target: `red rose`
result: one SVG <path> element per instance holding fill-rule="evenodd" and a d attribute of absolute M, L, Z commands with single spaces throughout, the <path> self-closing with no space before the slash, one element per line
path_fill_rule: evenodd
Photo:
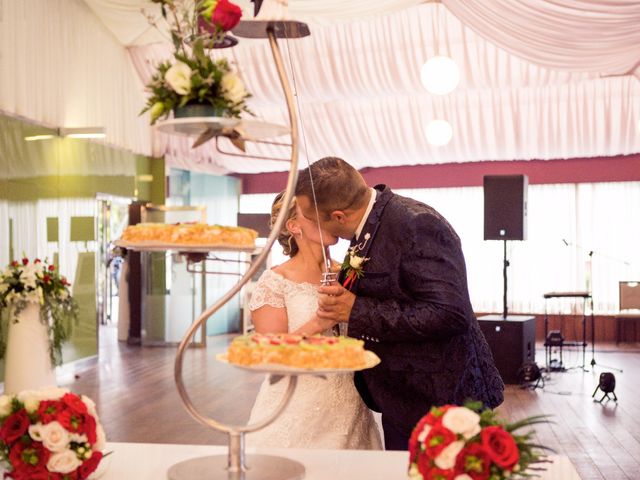
<path fill-rule="evenodd" d="M 40 418 L 42 423 L 45 424 L 49 423 L 53 421 L 57 421 L 62 412 L 65 410 L 65 406 L 60 401 L 48 400 L 44 400 L 40 402 L 37 412 L 37 414 Z"/>
<path fill-rule="evenodd" d="M 442 450 L 457 439 L 456 435 L 451 431 L 440 424 L 436 424 L 431 428 L 424 442 L 426 452 L 430 458 L 435 459 Z"/>
<path fill-rule="evenodd" d="M 519 462 L 519 449 L 513 437 L 500 426 L 490 426 L 484 428 L 481 432 L 481 437 L 482 445 L 492 461 L 501 468 L 510 470 Z"/>
<path fill-rule="evenodd" d="M 30 421 L 25 409 L 21 409 L 7 418 L 4 422 L 0 430 L 0 440 L 7 444 L 12 443 L 26 433 L 30 424 Z"/>
<path fill-rule="evenodd" d="M 419 436 L 422 432 L 427 424 L 427 416 L 425 415 L 418 423 L 412 432 L 409 442 L 410 461 L 414 463 L 416 455 L 420 452 L 420 447 L 418 439 Z"/>
<path fill-rule="evenodd" d="M 27 259 L 26 257 L 22 259 L 22 263 L 25 267 L 29 262 L 28 257 Z"/>
<path fill-rule="evenodd" d="M 89 443 L 93 446 L 97 441 L 97 427 L 95 418 L 88 414 L 84 416 L 84 428 L 82 433 L 86 434 Z"/>
<path fill-rule="evenodd" d="M 72 411 L 68 409 L 62 411 L 56 415 L 56 419 L 64 428 L 70 432 L 81 433 L 82 420 L 82 416 L 76 414 Z"/>
<path fill-rule="evenodd" d="M 51 279 L 51 277 L 50 276 L 45 274 L 43 277 L 43 282 L 45 283 L 49 283 Z"/>
<path fill-rule="evenodd" d="M 219 27 L 224 31 L 228 31 L 234 28 L 239 22 L 242 15 L 242 10 L 236 5 L 226 0 L 219 0 L 212 13 L 211 23 Z"/>
<path fill-rule="evenodd" d="M 82 464 L 77 470 L 78 476 L 78 480 L 85 480 L 89 475 L 95 471 L 103 457 L 102 452 L 93 452 L 91 457 L 82 463 Z"/>
<path fill-rule="evenodd" d="M 49 265 L 48 268 L 48 270 L 52 272 L 53 271 L 54 271 L 56 267 L 54 266 L 56 265 Z"/>
<path fill-rule="evenodd" d="M 441 423 L 444 413 L 455 405 L 445 405 L 440 407 L 432 407 L 426 417 L 426 423 L 432 426 Z"/>
<path fill-rule="evenodd" d="M 482 445 L 478 443 L 471 443 L 457 455 L 455 468 L 456 472 L 466 473 L 468 475 L 474 480 L 486 480 L 489 478 L 491 462 L 488 454 L 484 449 Z"/>
<path fill-rule="evenodd" d="M 81 415 L 87 414 L 88 412 L 86 404 L 82 401 L 80 397 L 74 394 L 70 393 L 66 393 L 62 398 L 62 402 L 70 408 L 74 412 Z"/>
<path fill-rule="evenodd" d="M 38 258 L 37 257 L 34 261 L 34 265 L 35 264 L 41 263 L 41 260 Z"/>
<path fill-rule="evenodd" d="M 12 261 L 10 265 L 13 267 L 17 267 L 19 264 L 18 262 L 14 260 L 15 261 Z"/>
<path fill-rule="evenodd" d="M 454 473 L 453 469 L 444 470 L 436 467 L 432 467 L 431 469 L 427 471 L 426 475 L 423 474 L 424 480 L 454 480 Z"/>

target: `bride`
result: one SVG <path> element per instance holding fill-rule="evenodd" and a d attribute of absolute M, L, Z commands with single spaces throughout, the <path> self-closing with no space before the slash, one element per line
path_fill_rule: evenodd
<path fill-rule="evenodd" d="M 354 385 L 352 373 L 326 375 L 325 378 L 307 375 L 300 376 L 295 390 L 289 403 L 283 412 L 274 422 L 263 429 L 247 435 L 247 444 L 252 446 L 339 449 L 381 449 L 380 436 L 371 411 L 365 406 Z M 294 200 L 289 208 L 286 222 L 279 234 L 278 241 L 290 259 L 284 263 L 264 272 L 253 291 L 249 306 L 256 333 L 295 333 L 332 335 L 331 330 L 316 317 L 318 288 L 323 270 L 322 244 L 328 245 L 337 243 L 337 238 L 323 232 L 322 242 L 317 224 L 305 218 Z M 285 380 L 270 385 L 268 377 L 262 384 L 251 412 L 249 424 L 264 419 L 276 408 L 283 396 L 287 384 Z M 272 226 L 281 208 L 285 208 L 282 192 L 276 196 L 272 206 L 271 220 Z"/>

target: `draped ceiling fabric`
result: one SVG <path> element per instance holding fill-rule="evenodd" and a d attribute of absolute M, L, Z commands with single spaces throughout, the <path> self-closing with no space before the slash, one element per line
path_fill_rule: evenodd
<path fill-rule="evenodd" d="M 442 0 L 443 4 L 466 25 L 496 45 L 535 64 L 551 68 L 581 72 L 592 72 L 604 75 L 617 75 L 634 74 L 640 78 L 640 2 L 636 0 L 518 0 L 465 1 L 455 0 Z"/>
<path fill-rule="evenodd" d="M 468 28 L 444 6 L 429 2 L 377 17 L 325 26 L 310 22 L 311 37 L 280 42 L 298 100 L 301 123 L 301 165 L 327 155 L 339 155 L 358 167 L 492 160 L 543 159 L 616 155 L 640 152 L 640 82 L 633 76 L 602 76 L 630 69 L 632 54 L 640 59 L 640 42 L 604 42 L 605 56 L 598 48 L 596 40 L 588 45 L 593 57 L 622 59 L 578 73 L 575 64 L 567 63 L 568 69 L 542 67 L 511 54 Z M 288 118 L 267 41 L 241 39 L 237 48 L 213 51 L 214 56 L 226 55 L 237 64 L 253 97 L 249 104 L 262 120 L 285 124 Z M 156 133 L 155 154 L 165 153 L 169 164 L 202 171 L 247 173 L 288 169 L 287 163 L 234 158 L 217 152 L 213 141 L 195 150 L 189 148 L 193 140 Z M 462 82 L 452 94 L 439 98 L 426 92 L 420 82 L 420 68 L 424 61 L 437 53 L 450 55 L 461 67 Z M 171 50 L 167 44 L 129 47 L 134 64 L 144 83 L 148 81 L 157 62 L 170 56 Z M 429 120 L 441 118 L 451 122 L 454 138 L 445 148 L 428 145 L 423 132 Z M 288 150 L 248 144 L 251 152 L 287 159 Z M 589 55 L 565 41 L 565 52 L 574 51 L 575 58 Z M 618 17 L 636 18 L 639 8 L 625 8 Z M 552 11 L 553 3 L 536 2 Z M 224 139 L 224 150 L 236 152 Z M 601 10 L 606 19 L 613 16 Z M 576 29 L 567 30 L 573 38 Z M 597 17 L 597 10 L 586 17 Z"/>
<path fill-rule="evenodd" d="M 298 100 L 302 131 L 300 164 L 327 155 L 340 155 L 358 167 L 494 160 L 540 159 L 617 155 L 640 152 L 640 82 L 635 76 L 622 74 L 636 70 L 640 58 L 639 3 L 626 0 L 502 0 L 425 2 L 417 0 L 290 0 L 290 16 L 310 23 L 311 37 L 280 42 Z M 166 155 L 168 165 L 215 173 L 288 170 L 288 163 L 237 158 L 217 152 L 214 141 L 191 150 L 192 139 L 165 135 L 147 126 L 148 117 L 137 117 L 145 97 L 143 89 L 157 62 L 172 55 L 168 40 L 151 28 L 141 10 L 158 8 L 147 0 L 27 0 L 19 2 L 3 1 L 0 19 L 0 110 L 54 126 L 107 126 L 108 142 L 144 154 Z M 212 53 L 213 57 L 226 56 L 236 63 L 252 95 L 250 106 L 260 119 L 286 125 L 287 113 L 267 40 L 240 39 L 238 47 Z M 438 98 L 426 92 L 420 84 L 420 66 L 435 54 L 448 54 L 461 66 L 462 82 L 452 94 Z M 426 142 L 424 130 L 429 121 L 440 118 L 451 122 L 454 139 L 445 147 L 433 147 Z M 249 151 L 288 159 L 288 149 L 248 144 Z M 247 0 L 237 0 L 249 18 L 253 5 Z M 223 138 L 224 150 L 235 151 Z"/>
<path fill-rule="evenodd" d="M 150 154 L 151 136 L 147 119 L 137 116 L 145 101 L 140 81 L 123 46 L 101 22 L 99 18 L 80 0 L 0 0 L 0 112 L 6 114 L 53 127 L 105 127 L 107 135 L 106 143 L 143 154 Z"/>

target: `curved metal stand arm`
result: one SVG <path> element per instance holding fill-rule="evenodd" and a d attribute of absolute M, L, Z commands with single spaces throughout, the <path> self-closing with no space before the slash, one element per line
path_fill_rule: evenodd
<path fill-rule="evenodd" d="M 255 431 L 268 425 L 279 415 L 286 406 L 294 390 L 297 380 L 296 376 L 289 376 L 289 384 L 281 403 L 270 417 L 254 425 L 232 426 L 225 425 L 200 413 L 194 405 L 184 385 L 182 374 L 184 352 L 188 347 L 193 336 L 206 321 L 240 291 L 243 286 L 249 282 L 259 268 L 265 261 L 285 221 L 288 209 L 283 207 L 279 213 L 265 246 L 254 262 L 234 287 L 233 287 L 215 303 L 201 314 L 189 328 L 179 345 L 174 366 L 174 376 L 177 389 L 181 399 L 188 413 L 196 420 L 205 425 L 230 435 L 229 471 L 239 471 L 244 469 L 244 461 L 243 436 L 245 432 Z M 298 118 L 290 86 L 286 74 L 281 54 L 278 46 L 274 29 L 268 28 L 267 33 L 279 77 L 286 99 L 289 115 L 292 144 L 291 149 L 291 165 L 283 202 L 286 206 L 290 203 L 293 197 L 298 174 Z"/>

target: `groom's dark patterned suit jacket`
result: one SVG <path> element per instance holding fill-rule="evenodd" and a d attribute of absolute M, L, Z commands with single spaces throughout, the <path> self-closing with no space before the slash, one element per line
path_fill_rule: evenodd
<path fill-rule="evenodd" d="M 504 385 L 494 363 L 492 355 L 472 310 L 468 292 L 465 263 L 459 238 L 447 221 L 434 209 L 422 203 L 395 194 L 386 186 L 378 185 L 376 201 L 358 240 L 361 245 L 367 232 L 370 237 L 359 256 L 370 258 L 363 264 L 364 274 L 351 289 L 357 296 L 350 315 L 348 330 L 349 336 L 364 339 L 366 348 L 375 352 L 382 361 L 377 367 L 355 374 L 355 384 L 370 409 L 382 412 L 385 418 L 408 436 L 416 423 L 432 406 L 450 403 L 461 404 L 468 399 L 479 400 L 492 408 L 502 403 Z"/>

